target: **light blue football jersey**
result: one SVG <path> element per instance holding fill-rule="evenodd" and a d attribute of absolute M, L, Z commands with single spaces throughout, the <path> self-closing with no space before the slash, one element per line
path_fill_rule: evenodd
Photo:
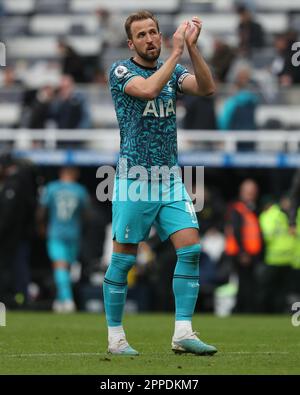
<path fill-rule="evenodd" d="M 177 165 L 177 139 L 176 116 L 176 97 L 178 92 L 181 92 L 181 86 L 184 79 L 189 73 L 187 69 L 178 64 L 175 68 L 171 78 L 156 98 L 152 100 L 145 100 L 125 94 L 125 88 L 128 82 L 133 78 L 137 76 L 148 78 L 164 64 L 159 60 L 155 68 L 147 68 L 138 64 L 132 59 L 127 59 L 113 64 L 110 71 L 110 87 L 120 130 L 120 150 L 119 163 L 121 158 L 127 160 L 127 168 L 129 169 L 134 166 L 143 166 L 149 173 L 152 166 L 166 166 L 170 168 Z M 119 174 L 119 165 L 116 173 Z"/>
<path fill-rule="evenodd" d="M 40 202 L 42 206 L 47 207 L 48 211 L 48 237 L 56 239 L 75 240 L 80 238 L 81 232 L 81 223 L 83 211 L 87 206 L 89 201 L 88 191 L 81 185 L 75 182 L 69 182 L 55 181 L 49 183 L 45 188 L 41 196 Z"/>

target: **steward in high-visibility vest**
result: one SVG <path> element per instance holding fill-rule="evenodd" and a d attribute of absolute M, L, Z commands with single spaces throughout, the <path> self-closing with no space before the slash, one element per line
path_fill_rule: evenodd
<path fill-rule="evenodd" d="M 265 256 L 264 260 L 267 265 L 291 265 L 294 257 L 295 245 L 295 237 L 289 233 L 289 224 L 288 215 L 282 210 L 278 204 L 274 204 L 260 215 L 259 220 L 265 244 Z"/>
<path fill-rule="evenodd" d="M 284 196 L 278 204 L 273 204 L 262 213 L 259 218 L 261 229 L 263 234 L 265 247 L 264 266 L 260 278 L 260 303 L 261 311 L 265 313 L 282 313 L 288 310 L 288 297 L 290 286 L 291 264 L 294 256 L 295 246 L 295 236 L 290 233 L 288 213 L 284 211 Z"/>
<path fill-rule="evenodd" d="M 296 230 L 295 241 L 294 252 L 293 257 L 291 262 L 292 266 L 295 269 L 299 269 L 300 271 L 300 209 L 299 207 L 297 211 L 296 222 Z"/>
<path fill-rule="evenodd" d="M 238 213 L 241 218 L 241 226 L 239 230 L 239 235 L 235 234 L 234 224 L 230 223 L 226 224 L 225 229 L 225 236 L 226 240 L 225 245 L 225 251 L 227 255 L 232 256 L 236 256 L 240 254 L 238 253 L 244 252 L 251 256 L 255 256 L 260 254 L 263 246 L 262 241 L 261 232 L 258 219 L 256 214 L 248 208 L 246 204 L 240 201 L 239 201 L 232 204 L 230 208 L 231 214 L 233 210 Z"/>
<path fill-rule="evenodd" d="M 292 267 L 290 276 L 289 287 L 290 299 L 295 301 L 299 301 L 300 295 L 300 208 L 298 208 L 296 212 L 296 226 L 294 252 L 291 264 Z"/>

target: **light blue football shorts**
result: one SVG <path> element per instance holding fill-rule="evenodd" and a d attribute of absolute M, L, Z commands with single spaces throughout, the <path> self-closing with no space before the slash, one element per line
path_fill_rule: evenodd
<path fill-rule="evenodd" d="M 71 264 L 77 261 L 79 250 L 79 241 L 75 240 L 66 240 L 60 239 L 50 238 L 47 243 L 47 248 L 49 257 L 52 262 L 58 261 L 62 261 L 66 262 Z"/>
<path fill-rule="evenodd" d="M 186 190 L 181 178 L 166 180 L 162 180 L 154 182 L 129 179 L 116 177 L 115 180 L 112 207 L 113 218 L 112 221 L 112 233 L 113 239 L 120 243 L 137 243 L 148 239 L 152 224 L 154 225 L 161 240 L 164 241 L 172 234 L 180 230 L 187 228 L 194 228 L 199 229 L 198 222 L 191 199 Z"/>

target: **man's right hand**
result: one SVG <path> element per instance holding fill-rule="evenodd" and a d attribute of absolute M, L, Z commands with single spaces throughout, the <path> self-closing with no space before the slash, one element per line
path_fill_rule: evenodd
<path fill-rule="evenodd" d="M 185 35 L 189 22 L 187 21 L 183 21 L 185 22 L 181 23 L 173 35 L 173 52 L 177 55 L 181 56 L 183 52 L 184 48 L 185 40 Z"/>

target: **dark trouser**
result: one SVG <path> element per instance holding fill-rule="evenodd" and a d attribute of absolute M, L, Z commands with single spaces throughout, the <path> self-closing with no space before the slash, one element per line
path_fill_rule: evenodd
<path fill-rule="evenodd" d="M 288 305 L 289 310 L 291 309 L 291 305 L 295 302 L 299 302 L 300 300 L 300 269 L 297 269 L 291 268 L 289 276 L 288 287 L 288 291 L 289 299 L 288 297 L 289 307 Z"/>
<path fill-rule="evenodd" d="M 238 258 L 234 258 L 234 267 L 238 277 L 238 283 L 239 281 L 236 303 L 234 310 L 235 313 L 253 313 L 257 312 L 257 278 L 256 273 L 257 259 L 253 258 L 249 264 L 250 265 L 245 266 L 239 262 Z"/>
<path fill-rule="evenodd" d="M 13 291 L 13 266 L 14 252 L 5 248 L 4 246 L 0 246 L 0 302 L 4 303 L 9 308 L 13 303 L 14 292 Z"/>
<path fill-rule="evenodd" d="M 266 313 L 282 313 L 287 311 L 287 298 L 289 290 L 289 285 L 291 268 L 287 265 L 278 266 L 270 265 L 264 265 L 260 280 L 260 311 Z"/>
<path fill-rule="evenodd" d="M 21 303 L 16 303 L 15 296 L 19 293 L 23 295 L 24 298 L 23 305 L 27 298 L 27 289 L 29 282 L 30 276 L 29 264 L 28 260 L 29 256 L 29 246 L 27 242 L 20 242 L 11 238 L 9 244 L 3 245 L 0 246 L 0 302 L 4 303 L 9 308 L 16 308 Z"/>
<path fill-rule="evenodd" d="M 28 291 L 28 287 L 30 280 L 30 269 L 29 260 L 30 250 L 30 246 L 29 242 L 24 240 L 20 242 L 18 247 L 16 253 L 13 265 L 13 290 L 15 294 L 22 294 L 24 297 L 24 302 L 26 302 L 28 297 L 27 293 Z"/>

